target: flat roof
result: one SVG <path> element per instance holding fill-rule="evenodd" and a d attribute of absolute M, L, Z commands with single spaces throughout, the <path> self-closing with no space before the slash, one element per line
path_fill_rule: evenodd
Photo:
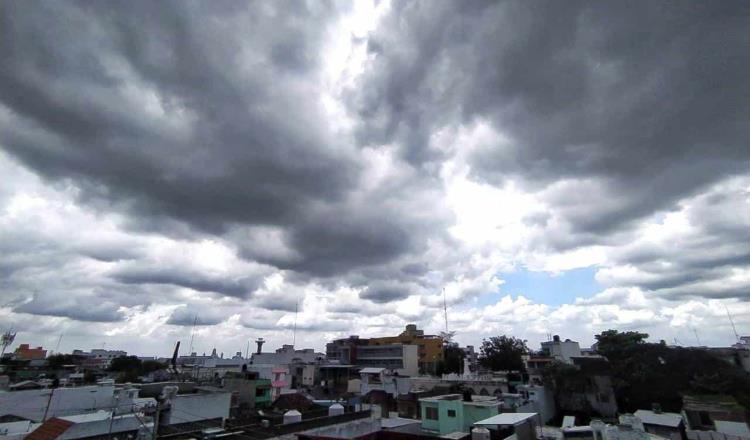
<path fill-rule="evenodd" d="M 384 369 L 386 368 L 367 367 L 360 370 L 360 373 L 371 373 L 378 374 L 386 370 Z"/>
<path fill-rule="evenodd" d="M 645 424 L 665 426 L 676 428 L 683 422 L 682 415 L 675 413 L 657 413 L 651 410 L 638 410 L 633 414 L 637 417 Z"/>
<path fill-rule="evenodd" d="M 502 413 L 491 417 L 474 423 L 474 425 L 516 425 L 521 423 L 529 419 L 536 417 L 538 413 Z"/>

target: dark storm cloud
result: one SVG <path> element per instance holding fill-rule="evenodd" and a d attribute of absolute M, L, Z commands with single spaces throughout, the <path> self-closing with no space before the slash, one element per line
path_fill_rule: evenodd
<path fill-rule="evenodd" d="M 564 2 L 552 4 L 525 1 L 453 3 L 397 2 L 375 37 L 372 66 L 349 99 L 361 116 L 360 139 L 364 144 L 399 141 L 405 158 L 422 165 L 441 159 L 443 152 L 430 148 L 429 137 L 440 126 L 486 120 L 510 140 L 477 151 L 471 160 L 475 177 L 500 184 L 510 177 L 536 189 L 565 178 L 590 179 L 600 189 L 583 200 L 566 212 L 567 204 L 549 201 L 584 239 L 601 239 L 631 221 L 669 207 L 677 200 L 726 175 L 747 170 L 750 109 L 750 56 L 749 45 L 750 4 L 740 1 L 679 4 L 664 2 Z"/>
<path fill-rule="evenodd" d="M 166 324 L 185 326 L 190 326 L 195 325 L 202 326 L 219 324 L 227 318 L 227 315 L 221 311 L 214 308 L 203 308 L 195 306 L 183 306 L 174 310 L 171 314 Z"/>
<path fill-rule="evenodd" d="M 26 313 L 36 315 L 63 317 L 81 321 L 94 322 L 114 322 L 123 320 L 124 316 L 119 310 L 120 304 L 98 298 L 87 297 L 82 295 L 67 295 L 63 292 L 58 292 L 58 296 L 53 294 L 40 296 L 35 295 L 29 300 L 14 307 L 13 311 L 17 313 Z"/>
<path fill-rule="evenodd" d="M 412 286 L 391 282 L 374 282 L 365 289 L 359 294 L 360 298 L 369 300 L 378 303 L 385 303 L 406 298 L 412 294 Z"/>
<path fill-rule="evenodd" d="M 238 298 L 249 297 L 261 284 L 263 280 L 262 275 L 232 279 L 226 276 L 210 275 L 192 271 L 161 267 L 125 266 L 110 273 L 112 278 L 119 282 L 127 284 L 163 284 L 183 287 L 204 292 L 213 292 Z"/>
<path fill-rule="evenodd" d="M 382 207 L 391 202 L 388 195 L 364 201 L 349 195 L 358 188 L 362 165 L 352 142 L 332 132 L 320 99 L 320 54 L 328 26 L 340 11 L 326 3 L 193 4 L 136 2 L 126 6 L 91 4 L 15 3 L 6 6 L 0 24 L 0 53 L 5 61 L 0 68 L 0 102 L 9 109 L 8 123 L 0 127 L 0 144 L 25 165 L 51 180 L 71 179 L 81 191 L 80 199 L 102 210 L 124 212 L 131 227 L 181 237 L 192 234 L 229 235 L 238 227 L 271 226 L 280 230 L 293 256 L 257 255 L 254 242 L 235 243 L 245 256 L 313 276 L 334 276 L 362 266 L 377 265 L 415 250 L 427 234 L 425 225 L 402 220 L 402 211 Z M 238 295 L 243 287 L 202 285 L 199 281 L 166 274 L 119 276 L 122 282 L 162 282 Z M 118 252 L 91 252 L 92 257 L 104 260 L 128 258 Z"/>

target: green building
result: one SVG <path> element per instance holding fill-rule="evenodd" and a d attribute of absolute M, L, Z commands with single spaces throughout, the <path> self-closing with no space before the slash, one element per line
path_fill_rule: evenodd
<path fill-rule="evenodd" d="M 421 409 L 422 429 L 444 435 L 456 432 L 471 433 L 471 428 L 474 423 L 500 413 L 501 402 L 490 396 L 473 396 L 472 401 L 465 401 L 461 394 L 450 394 L 419 399 Z"/>

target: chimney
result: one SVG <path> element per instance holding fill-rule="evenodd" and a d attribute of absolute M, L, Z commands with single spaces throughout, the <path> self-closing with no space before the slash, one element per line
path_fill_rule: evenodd
<path fill-rule="evenodd" d="M 560 342 L 560 336 L 558 335 L 554 335 L 553 337 L 553 341 L 556 342 Z"/>
<path fill-rule="evenodd" d="M 262 352 L 262 346 L 264 343 L 265 342 L 263 338 L 259 338 L 255 341 L 257 345 L 257 350 L 256 354 L 261 354 Z"/>

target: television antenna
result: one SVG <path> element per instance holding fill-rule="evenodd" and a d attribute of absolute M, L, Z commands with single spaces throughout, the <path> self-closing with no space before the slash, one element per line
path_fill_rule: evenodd
<path fill-rule="evenodd" d="M 731 325 L 737 342 L 740 342 L 740 337 L 738 333 L 732 317 L 726 304 L 724 304 L 725 309 L 729 320 Z"/>

